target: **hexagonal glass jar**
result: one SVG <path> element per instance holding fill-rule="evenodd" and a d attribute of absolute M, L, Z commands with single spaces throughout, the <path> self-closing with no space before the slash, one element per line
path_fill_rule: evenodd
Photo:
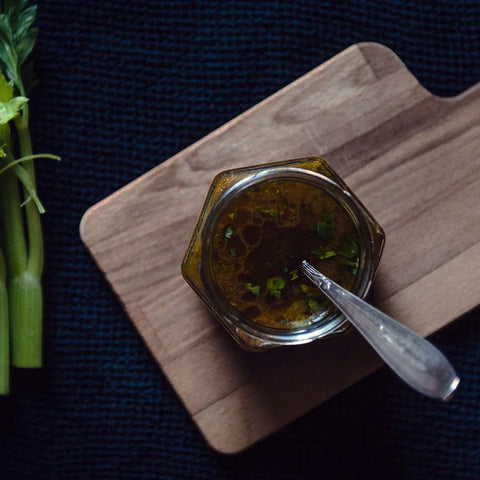
<path fill-rule="evenodd" d="M 251 351 L 257 351 L 279 346 L 301 344 L 345 332 L 349 329 L 349 323 L 339 311 L 335 310 L 320 321 L 292 329 L 267 327 L 249 319 L 228 302 L 216 284 L 212 271 L 213 253 L 213 240 L 219 220 L 233 200 L 250 188 L 265 182 L 280 180 L 290 180 L 308 183 L 324 191 L 334 198 L 350 216 L 357 231 L 359 256 L 358 271 L 351 291 L 363 298 L 368 294 L 382 253 L 385 237 L 383 230 L 373 217 L 334 170 L 321 157 L 311 157 L 230 170 L 219 173 L 213 180 L 201 213 L 185 255 L 182 265 L 182 275 L 217 319 L 242 347 Z"/>

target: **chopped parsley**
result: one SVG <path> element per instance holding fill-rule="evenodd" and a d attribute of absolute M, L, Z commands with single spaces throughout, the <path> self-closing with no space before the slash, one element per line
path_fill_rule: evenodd
<path fill-rule="evenodd" d="M 319 301 L 312 298 L 307 298 L 306 301 L 308 308 L 313 312 L 318 312 L 322 310 L 322 305 Z"/>
<path fill-rule="evenodd" d="M 314 249 L 316 250 L 312 250 L 311 253 L 321 260 L 331 258 L 336 256 L 337 254 L 338 253 L 332 250 L 322 251 L 324 250 Z"/>
<path fill-rule="evenodd" d="M 266 290 L 267 294 L 272 296 L 278 299 L 281 299 L 282 291 L 285 287 L 286 286 L 286 282 L 284 278 L 280 277 L 273 277 L 266 280 Z"/>
<path fill-rule="evenodd" d="M 260 210 L 260 213 L 267 214 L 271 216 L 275 222 L 278 222 L 278 212 L 277 210 L 264 208 Z"/>
<path fill-rule="evenodd" d="M 323 239 L 329 239 L 331 236 L 331 234 L 335 227 L 335 214 L 328 212 L 322 215 L 316 224 L 312 228 L 313 232 L 319 237 Z"/>
<path fill-rule="evenodd" d="M 358 257 L 358 247 L 357 236 L 353 232 L 348 234 L 343 234 L 340 238 L 340 243 L 338 247 L 338 253 L 344 257 L 351 259 Z"/>
<path fill-rule="evenodd" d="M 230 240 L 233 234 L 233 227 L 230 225 L 229 225 L 225 228 L 224 237 L 226 240 Z"/>
<path fill-rule="evenodd" d="M 252 293 L 256 296 L 258 297 L 260 294 L 260 287 L 259 285 L 255 285 L 251 283 L 247 283 L 245 286 L 248 291 Z"/>
<path fill-rule="evenodd" d="M 301 284 L 300 287 L 302 291 L 306 297 L 317 296 L 319 295 L 319 292 L 317 288 L 313 286 L 304 284 Z"/>
<path fill-rule="evenodd" d="M 309 285 L 301 284 L 301 289 L 305 297 L 305 301 L 310 311 L 314 313 L 322 310 L 323 306 L 321 300 L 321 295 L 319 291 L 316 287 Z"/>

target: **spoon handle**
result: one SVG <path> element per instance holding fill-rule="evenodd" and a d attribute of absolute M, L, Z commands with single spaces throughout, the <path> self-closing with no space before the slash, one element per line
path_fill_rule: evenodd
<path fill-rule="evenodd" d="M 313 267 L 307 261 L 302 261 L 300 268 L 301 272 L 329 298 L 364 337 L 374 349 L 396 374 L 414 389 L 428 396 L 446 401 L 451 398 L 460 381 L 452 366 L 443 354 L 429 342 L 414 332 L 332 281 Z"/>

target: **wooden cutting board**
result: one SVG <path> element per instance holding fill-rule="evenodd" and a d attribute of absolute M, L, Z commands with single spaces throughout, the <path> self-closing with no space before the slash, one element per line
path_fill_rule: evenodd
<path fill-rule="evenodd" d="M 216 322 L 180 275 L 180 264 L 212 178 L 220 170 L 278 160 L 322 154 L 345 180 L 385 229 L 388 239 L 374 288 L 374 303 L 424 336 L 429 335 L 480 304 L 480 83 L 456 98 L 439 98 L 426 91 L 392 52 L 379 44 L 365 43 L 351 47 L 99 203 L 86 213 L 79 228 L 84 242 L 203 435 L 213 448 L 224 453 L 236 453 L 290 422 L 378 368 L 382 362 L 355 333 L 303 346 L 272 350 L 263 354 L 243 352 Z"/>

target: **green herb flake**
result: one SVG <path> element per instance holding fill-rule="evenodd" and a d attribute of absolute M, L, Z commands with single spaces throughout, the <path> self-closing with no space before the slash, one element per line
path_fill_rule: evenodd
<path fill-rule="evenodd" d="M 323 308 L 322 302 L 319 298 L 320 293 L 316 287 L 309 285 L 301 284 L 301 289 L 305 297 L 305 302 L 310 311 L 315 313 L 321 311 Z"/>
<path fill-rule="evenodd" d="M 264 208 L 265 209 L 260 209 L 260 213 L 265 214 L 267 214 L 271 216 L 275 222 L 278 222 L 278 212 L 277 210 Z"/>
<path fill-rule="evenodd" d="M 282 270 L 284 273 L 288 273 L 289 271 L 288 267 L 285 265 L 282 266 Z"/>
<path fill-rule="evenodd" d="M 286 282 L 284 278 L 280 277 L 273 277 L 266 280 L 266 293 L 278 299 L 281 299 L 282 290 L 286 287 Z"/>
<path fill-rule="evenodd" d="M 353 275 L 357 275 L 358 271 L 358 268 L 357 267 L 353 267 L 351 271 L 351 272 Z"/>
<path fill-rule="evenodd" d="M 303 284 L 301 284 L 300 287 L 303 293 L 308 293 L 308 292 L 311 287 L 307 285 Z"/>
<path fill-rule="evenodd" d="M 319 237 L 327 239 L 330 238 L 332 230 L 333 230 L 332 227 L 327 224 L 322 222 L 318 222 L 315 226 L 314 229 L 315 234 Z"/>
<path fill-rule="evenodd" d="M 316 249 L 311 251 L 311 253 L 319 259 L 322 260 L 334 257 L 337 255 L 337 252 L 332 250 L 324 251 L 319 249 Z"/>
<path fill-rule="evenodd" d="M 299 270 L 293 270 L 289 272 L 291 282 L 292 281 L 293 281 L 299 278 L 298 271 Z"/>
<path fill-rule="evenodd" d="M 258 297 L 260 294 L 260 287 L 259 285 L 255 285 L 251 283 L 247 283 L 245 286 L 248 291 L 252 293 L 256 296 Z"/>
<path fill-rule="evenodd" d="M 323 307 L 322 306 L 320 302 L 316 300 L 311 298 L 307 298 L 306 301 L 308 307 L 313 313 L 321 311 Z"/>
<path fill-rule="evenodd" d="M 236 257 L 237 253 L 235 248 L 232 248 L 231 250 L 230 248 L 230 252 L 231 256 Z"/>
<path fill-rule="evenodd" d="M 283 318 L 280 322 L 281 325 L 287 325 L 289 322 L 287 319 Z"/>
<path fill-rule="evenodd" d="M 328 212 L 322 215 L 317 223 L 312 228 L 313 232 L 319 237 L 326 239 L 330 238 L 331 234 L 335 227 L 335 214 Z"/>
<path fill-rule="evenodd" d="M 302 291 L 306 297 L 318 296 L 319 294 L 319 292 L 317 288 L 313 286 L 304 284 L 301 284 L 300 287 Z"/>
<path fill-rule="evenodd" d="M 340 238 L 340 243 L 338 247 L 338 253 L 343 256 L 347 258 L 352 259 L 358 256 L 358 243 L 356 234 L 352 233 L 347 234 L 343 234 Z"/>
<path fill-rule="evenodd" d="M 233 234 L 233 227 L 230 225 L 228 225 L 225 229 L 224 236 L 226 240 L 230 240 Z"/>

